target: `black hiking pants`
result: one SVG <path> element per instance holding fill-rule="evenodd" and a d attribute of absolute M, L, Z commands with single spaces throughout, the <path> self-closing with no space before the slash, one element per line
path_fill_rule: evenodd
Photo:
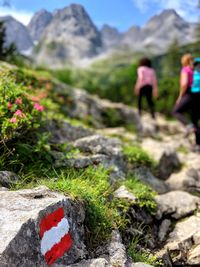
<path fill-rule="evenodd" d="M 196 144 L 199 145 L 200 145 L 200 128 L 199 124 L 200 118 L 200 93 L 193 93 L 192 95 L 191 93 L 192 101 L 192 122 L 194 125 L 196 129 L 195 134 L 196 140 Z"/>
<path fill-rule="evenodd" d="M 172 113 L 174 117 L 178 120 L 184 125 L 190 124 L 189 123 L 189 119 L 188 121 L 187 117 L 183 114 L 190 111 L 192 107 L 192 97 L 190 93 L 186 93 L 182 98 L 179 104 L 175 105 L 175 106 Z"/>
<path fill-rule="evenodd" d="M 143 86 L 140 90 L 138 98 L 138 111 L 140 116 L 142 113 L 142 98 L 145 97 L 147 101 L 151 114 L 152 118 L 155 118 L 155 109 L 153 100 L 152 95 L 152 93 L 153 89 L 151 85 L 147 85 Z"/>

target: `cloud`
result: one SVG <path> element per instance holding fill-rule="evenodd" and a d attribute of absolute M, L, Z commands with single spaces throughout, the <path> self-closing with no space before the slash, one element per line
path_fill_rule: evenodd
<path fill-rule="evenodd" d="M 197 8 L 198 4 L 198 0 L 132 0 L 132 1 L 137 8 L 142 12 L 144 13 L 145 12 L 154 6 L 156 11 L 160 11 L 164 9 L 175 9 L 177 13 L 183 17 L 187 20 L 192 21 L 194 21 L 198 19 L 198 13 Z"/>
<path fill-rule="evenodd" d="M 12 16 L 19 21 L 25 25 L 27 25 L 30 21 L 31 17 L 32 19 L 33 14 L 32 12 L 24 10 L 19 10 L 13 7 L 9 8 L 10 7 L 6 7 L 0 6 L 0 17 L 10 15 Z"/>

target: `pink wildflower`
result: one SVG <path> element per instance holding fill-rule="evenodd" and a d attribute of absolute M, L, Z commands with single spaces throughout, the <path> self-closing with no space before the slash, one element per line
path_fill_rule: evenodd
<path fill-rule="evenodd" d="M 15 101 L 15 102 L 17 105 L 21 105 L 22 103 L 22 99 L 21 98 L 17 98 Z"/>
<path fill-rule="evenodd" d="M 47 95 L 47 93 L 45 92 L 41 92 L 38 96 L 39 99 L 45 98 Z"/>
<path fill-rule="evenodd" d="M 12 107 L 12 103 L 8 102 L 8 106 L 7 104 L 8 109 L 11 109 Z"/>
<path fill-rule="evenodd" d="M 39 111 L 43 111 L 44 109 L 44 107 L 38 103 L 35 103 L 34 106 L 35 109 Z"/>
<path fill-rule="evenodd" d="M 26 116 L 22 111 L 18 109 L 14 114 L 14 116 L 22 117 L 26 117 Z"/>
<path fill-rule="evenodd" d="M 16 123 L 17 121 L 17 119 L 13 117 L 13 118 L 10 119 L 11 124 L 12 123 Z"/>
<path fill-rule="evenodd" d="M 34 103 L 35 102 L 39 101 L 39 98 L 34 96 L 32 96 L 31 99 Z"/>

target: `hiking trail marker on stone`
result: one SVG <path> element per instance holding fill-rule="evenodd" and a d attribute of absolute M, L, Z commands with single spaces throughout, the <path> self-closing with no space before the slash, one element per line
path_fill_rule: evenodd
<path fill-rule="evenodd" d="M 40 230 L 41 246 L 41 251 L 42 255 L 44 255 L 47 265 L 51 265 L 52 264 L 59 258 L 63 256 L 65 252 L 66 252 L 71 248 L 72 244 L 72 240 L 69 231 L 69 224 L 67 218 L 64 217 L 64 210 L 62 207 L 51 213 L 49 214 L 44 217 L 41 221 L 39 226 Z"/>

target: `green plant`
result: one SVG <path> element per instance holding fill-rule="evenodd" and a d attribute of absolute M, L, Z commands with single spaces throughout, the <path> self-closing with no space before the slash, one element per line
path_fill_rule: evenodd
<path fill-rule="evenodd" d="M 129 246 L 128 251 L 128 255 L 132 258 L 134 262 L 143 262 L 147 264 L 149 264 L 155 267 L 159 267 L 163 266 L 163 265 L 162 261 L 157 259 L 157 257 L 152 254 L 151 253 L 146 251 L 142 251 L 137 248 L 137 244 L 138 244 L 140 240 L 137 236 L 136 238 L 132 240 L 131 244 Z"/>
<path fill-rule="evenodd" d="M 129 176 L 123 183 L 137 198 L 137 203 L 140 207 L 144 207 L 147 211 L 153 214 L 155 214 L 155 213 L 157 209 L 157 205 L 155 201 L 155 198 L 156 194 L 149 186 L 142 183 L 137 177 L 133 177 Z"/>
<path fill-rule="evenodd" d="M 34 123 L 40 124 L 42 117 L 41 115 L 44 108 L 39 102 L 39 99 L 36 101 L 32 99 L 34 92 L 28 90 L 22 85 L 15 82 L 15 78 L 7 71 L 2 71 L 0 75 L 0 125 L 1 139 L 8 140 L 15 136 L 22 135 L 27 132 L 28 129 L 33 128 Z"/>
<path fill-rule="evenodd" d="M 137 146 L 133 146 L 129 145 L 123 147 L 123 152 L 128 161 L 136 167 L 141 166 L 145 166 L 153 168 L 156 166 L 156 162 L 141 148 Z"/>

